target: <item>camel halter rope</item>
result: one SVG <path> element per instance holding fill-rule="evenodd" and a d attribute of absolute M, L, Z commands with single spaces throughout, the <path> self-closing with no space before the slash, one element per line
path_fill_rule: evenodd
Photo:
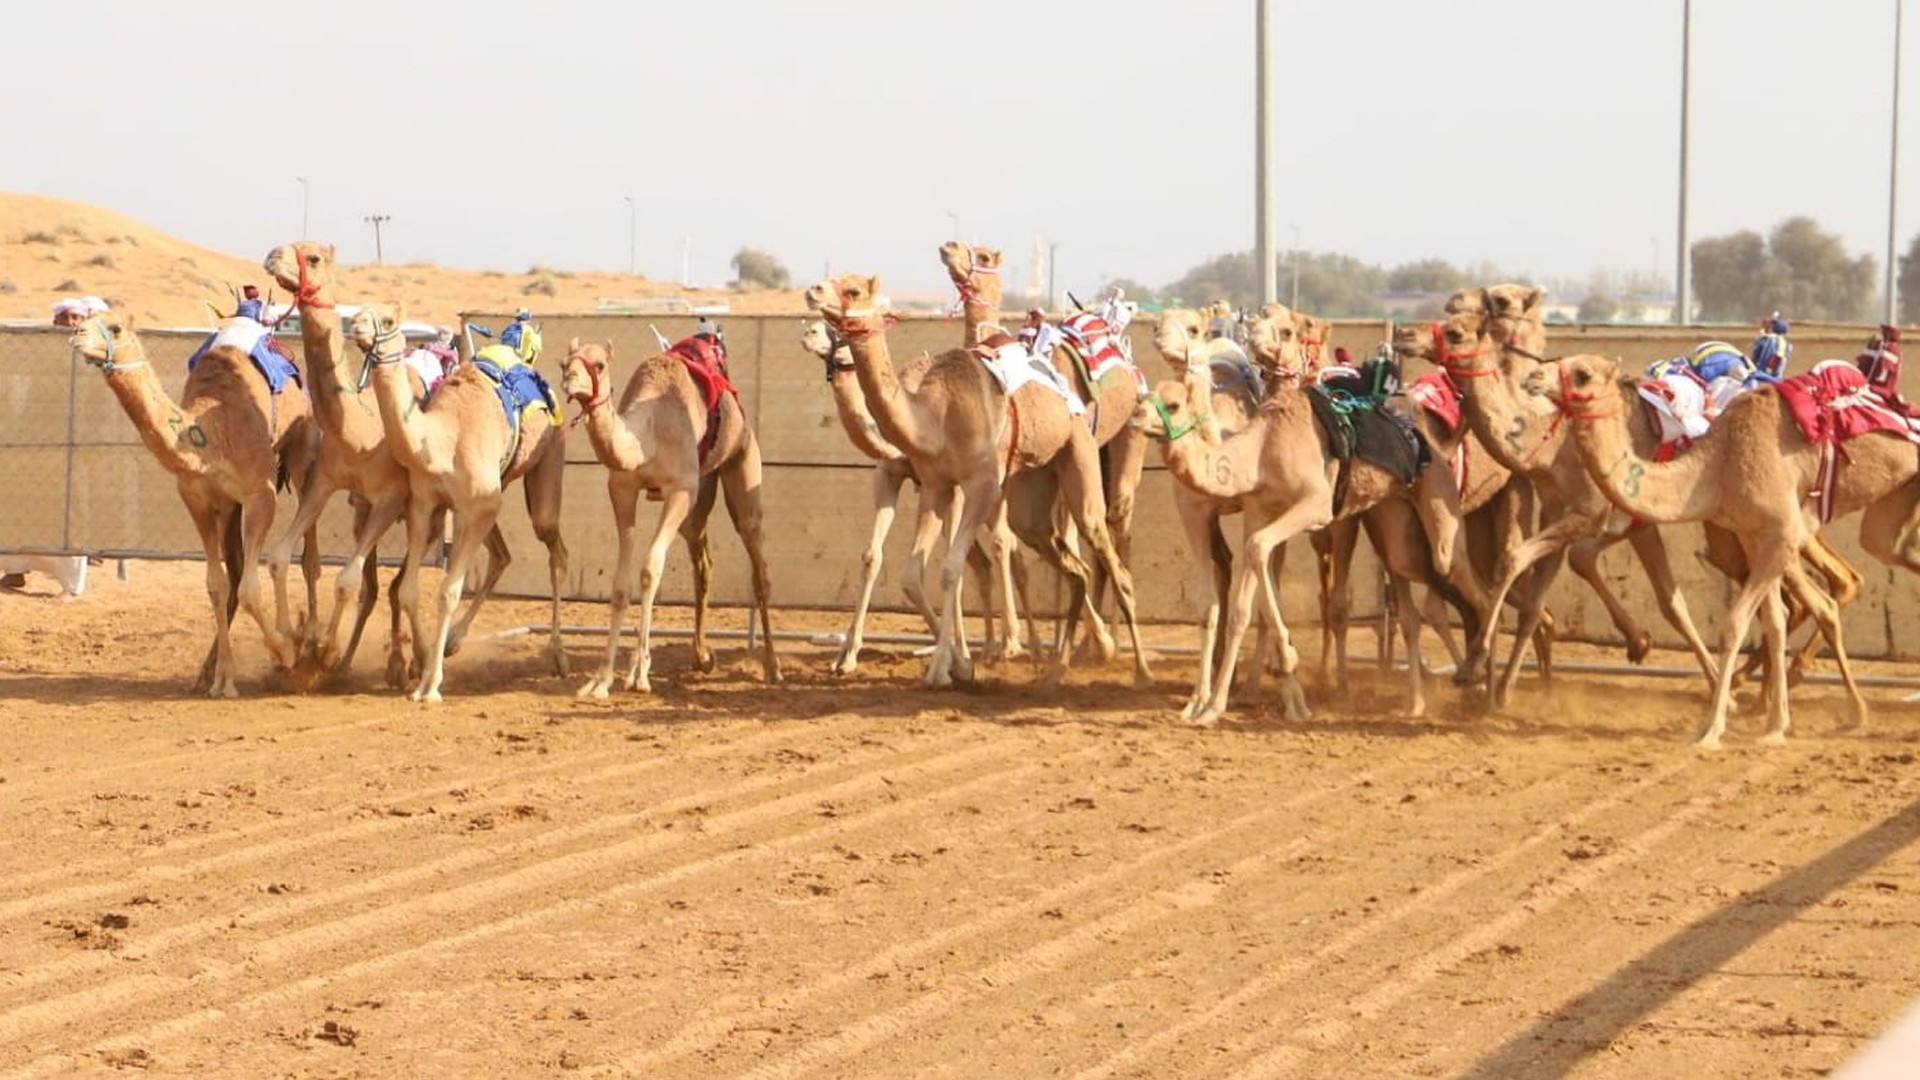
<path fill-rule="evenodd" d="M 320 300 L 317 286 L 310 281 L 307 260 L 302 256 L 297 260 L 298 270 L 298 284 L 293 303 L 276 319 L 268 325 L 270 329 L 276 328 L 302 306 L 325 310 L 335 308 L 334 302 Z M 361 384 L 364 388 L 364 378 Z"/>
<path fill-rule="evenodd" d="M 1458 362 L 1490 355 L 1495 349 L 1483 348 L 1470 352 L 1450 352 L 1447 346 L 1441 322 L 1430 323 L 1437 361 L 1451 378 L 1458 379 L 1499 376 L 1498 368 L 1474 368 Z M 1563 409 L 1556 412 L 1538 443 L 1529 451 L 1518 456 L 1522 466 L 1530 466 L 1548 446 L 1554 443 L 1567 416 Z M 1553 363 L 1517 346 L 1502 344 L 1499 350 L 1517 353 L 1543 363 Z M 1508 437 L 1508 445 L 1518 454 L 1517 431 Z"/>
<path fill-rule="evenodd" d="M 821 322 L 829 340 L 829 350 L 823 358 L 826 382 L 831 383 L 835 374 L 855 370 L 857 365 L 850 360 L 842 361 L 836 359 L 840 350 L 847 346 L 847 339 L 833 325 Z"/>
<path fill-rule="evenodd" d="M 114 331 L 104 323 L 98 323 L 98 328 L 105 347 L 105 355 L 97 359 L 82 353 L 82 357 L 85 362 L 107 373 L 118 371 L 132 370 L 147 366 L 147 361 L 142 359 L 121 363 L 115 361 L 118 346 Z"/>
<path fill-rule="evenodd" d="M 975 277 L 982 275 L 998 276 L 1000 270 L 996 267 L 982 267 L 975 262 L 972 250 L 969 249 L 968 273 L 965 279 L 956 283 L 958 298 L 948 311 L 948 320 L 968 307 L 979 307 L 992 308 L 997 306 L 982 298 L 978 287 L 975 283 Z"/>
<path fill-rule="evenodd" d="M 1589 406 L 1600 399 L 1600 394 L 1592 392 L 1583 393 L 1573 390 L 1570 369 L 1557 360 L 1548 362 L 1559 366 L 1561 391 L 1558 415 L 1578 420 L 1590 421 L 1618 416 L 1618 410 L 1599 411 L 1589 408 L 1577 409 L 1573 406 Z"/>
<path fill-rule="evenodd" d="M 599 370 L 585 359 L 584 353 L 571 353 L 567 359 L 567 364 L 571 365 L 577 357 L 589 377 L 591 389 L 585 400 L 579 395 L 572 395 L 570 399 L 581 404 L 583 410 L 566 424 L 569 430 L 578 426 L 586 420 L 596 408 L 609 402 L 610 394 L 605 393 Z"/>

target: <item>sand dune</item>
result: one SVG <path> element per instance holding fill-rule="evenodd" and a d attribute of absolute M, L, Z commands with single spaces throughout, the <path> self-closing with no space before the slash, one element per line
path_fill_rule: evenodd
<path fill-rule="evenodd" d="M 0 319 L 45 320 L 55 300 L 75 294 L 98 295 L 146 325 L 205 325 L 208 318 L 202 299 L 225 299 L 228 283 L 270 285 L 258 262 L 265 252 L 238 255 L 215 251 L 162 232 L 118 212 L 75 201 L 0 192 L 0 284 Z M 692 290 L 634 275 L 537 267 L 519 273 L 449 269 L 429 263 L 344 266 L 342 301 L 403 299 L 411 318 L 450 325 L 461 310 L 506 310 L 525 305 L 541 312 L 594 310 L 601 298 L 649 298 L 683 296 L 695 304 L 722 301 L 740 313 L 801 312 L 805 307 L 799 291 L 757 292 Z"/>

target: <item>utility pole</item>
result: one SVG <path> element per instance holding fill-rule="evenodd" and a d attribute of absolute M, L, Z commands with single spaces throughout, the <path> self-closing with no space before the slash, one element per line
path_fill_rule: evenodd
<path fill-rule="evenodd" d="M 635 198 L 630 195 L 622 196 L 629 208 L 629 276 L 634 275 L 637 271 L 637 206 Z"/>
<path fill-rule="evenodd" d="M 1057 295 L 1057 249 L 1059 245 L 1057 241 L 1048 241 L 1048 261 L 1047 270 L 1048 292 L 1048 310 L 1057 310 L 1056 299 Z"/>
<path fill-rule="evenodd" d="M 1259 268 L 1260 303 L 1275 301 L 1278 295 L 1276 197 L 1278 143 L 1274 129 L 1276 118 L 1276 81 L 1272 58 L 1276 52 L 1277 23 L 1274 10 L 1275 0 L 1256 0 L 1256 193 L 1256 257 Z"/>
<path fill-rule="evenodd" d="M 303 177 L 295 177 L 296 181 L 302 186 L 302 225 L 301 237 L 304 241 L 309 238 L 309 195 L 310 191 L 308 178 Z"/>
<path fill-rule="evenodd" d="M 1678 195 L 1678 247 L 1676 277 L 1676 304 L 1673 321 L 1677 325 L 1690 325 L 1692 299 L 1689 218 L 1690 87 L 1691 47 L 1691 0 L 1683 0 L 1683 18 Z"/>
<path fill-rule="evenodd" d="M 382 228 L 383 223 L 391 220 L 391 215 L 375 214 L 362 218 L 373 226 L 376 245 L 376 264 L 383 263 Z"/>
<path fill-rule="evenodd" d="M 681 279 L 683 288 L 690 287 L 690 238 L 683 237 L 682 250 L 682 272 Z"/>
<path fill-rule="evenodd" d="M 1898 190 L 1900 82 L 1903 0 L 1895 0 L 1893 82 L 1892 99 L 1892 131 L 1890 143 L 1890 164 L 1887 257 L 1885 276 L 1885 304 L 1884 323 L 1896 326 L 1898 322 L 1897 269 L 1897 194 Z"/>
<path fill-rule="evenodd" d="M 957 213 L 949 211 L 945 214 L 950 218 L 952 229 L 952 239 L 957 243 L 960 237 L 959 218 Z"/>

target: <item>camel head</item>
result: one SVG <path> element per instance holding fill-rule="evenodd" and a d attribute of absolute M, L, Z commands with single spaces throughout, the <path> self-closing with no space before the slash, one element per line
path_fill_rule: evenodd
<path fill-rule="evenodd" d="M 1533 396 L 1545 398 L 1570 417 L 1589 420 L 1621 415 L 1621 391 L 1619 365 L 1614 360 L 1594 355 L 1576 355 L 1535 366 L 1526 376 L 1522 384 L 1525 391 Z"/>
<path fill-rule="evenodd" d="M 1535 350 L 1544 343 L 1543 318 L 1544 290 L 1530 285 L 1506 283 L 1489 287 L 1456 291 L 1448 300 L 1445 309 L 1447 314 L 1478 314 L 1487 318 L 1487 333 L 1503 344 L 1511 342 Z"/>
<path fill-rule="evenodd" d="M 887 299 L 880 294 L 880 278 L 854 274 L 843 274 L 829 280 L 818 282 L 807 290 L 805 295 L 809 310 L 816 312 L 826 324 L 848 339 L 867 336 L 891 323 Z"/>
<path fill-rule="evenodd" d="M 1426 324 L 1425 331 L 1432 349 L 1429 360 L 1444 368 L 1456 379 L 1498 375 L 1504 372 L 1503 350 L 1487 336 L 1489 319 L 1484 308 L 1451 313 L 1439 323 Z M 1400 347 L 1396 333 L 1396 350 Z"/>
<path fill-rule="evenodd" d="M 349 341 L 364 352 L 373 352 L 379 345 L 401 338 L 404 313 L 399 305 L 387 303 L 369 303 L 361 306 L 347 323 L 347 336 Z"/>
<path fill-rule="evenodd" d="M 1197 396 L 1189 381 L 1171 380 L 1159 383 L 1154 393 L 1140 400 L 1130 421 L 1132 427 L 1151 438 L 1161 441 L 1171 442 L 1197 430 L 1204 430 L 1208 418 L 1203 404 L 1196 409 L 1195 402 L 1207 402 L 1207 396 Z"/>
<path fill-rule="evenodd" d="M 1194 345 L 1204 340 L 1206 320 L 1201 312 L 1183 308 L 1169 308 L 1162 312 L 1153 334 L 1154 344 L 1165 360 L 1177 371 L 1184 371 L 1188 365 L 1190 353 Z"/>
<path fill-rule="evenodd" d="M 1397 359 L 1404 364 L 1408 360 L 1421 360 L 1433 365 L 1439 366 L 1439 353 L 1436 347 L 1436 330 L 1440 323 L 1394 323 L 1392 339 L 1392 349 Z"/>
<path fill-rule="evenodd" d="M 70 348 L 85 362 L 106 371 L 140 366 L 147 361 L 143 345 L 133 331 L 130 317 L 110 311 L 94 315 L 81 323 L 70 337 Z"/>
<path fill-rule="evenodd" d="M 940 258 L 957 290 L 961 304 L 993 309 L 998 309 L 1003 293 L 999 274 L 1003 256 L 999 249 L 950 241 L 940 246 Z"/>
<path fill-rule="evenodd" d="M 1289 378 L 1297 378 L 1307 370 L 1306 361 L 1300 328 L 1300 316 L 1282 304 L 1267 304 L 1248 326 L 1248 346 L 1255 360 L 1270 372 Z"/>
<path fill-rule="evenodd" d="M 614 355 L 614 343 L 610 340 L 600 343 L 583 343 L 578 337 L 571 339 L 563 366 L 562 393 L 568 400 L 578 402 L 584 410 L 590 410 L 608 400 L 609 390 L 608 372 Z"/>
<path fill-rule="evenodd" d="M 263 267 L 281 287 L 294 295 L 296 303 L 325 307 L 333 306 L 332 288 L 335 283 L 335 247 L 307 240 L 278 246 L 270 251 L 263 261 Z"/>
<path fill-rule="evenodd" d="M 836 371 L 848 370 L 853 367 L 851 351 L 842 337 L 824 321 L 816 320 L 806 324 L 800 341 L 804 349 L 823 361 L 829 382 Z"/>

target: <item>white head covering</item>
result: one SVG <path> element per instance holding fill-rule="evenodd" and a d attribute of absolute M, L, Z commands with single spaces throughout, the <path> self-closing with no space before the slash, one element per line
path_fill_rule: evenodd
<path fill-rule="evenodd" d="M 70 313 L 89 314 L 87 306 L 84 300 L 80 298 L 67 298 L 57 301 L 52 308 L 52 314 L 55 319 Z"/>
<path fill-rule="evenodd" d="M 109 305 L 102 299 L 96 296 L 87 296 L 79 299 L 78 303 L 82 304 L 87 315 L 93 315 L 110 311 Z"/>

